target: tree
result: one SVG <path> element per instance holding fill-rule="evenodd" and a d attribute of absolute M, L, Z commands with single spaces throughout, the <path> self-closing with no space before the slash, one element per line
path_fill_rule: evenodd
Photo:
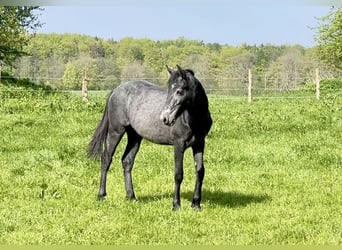
<path fill-rule="evenodd" d="M 87 76 L 87 77 L 90 81 L 89 80 L 88 88 L 93 88 L 95 84 L 97 72 L 97 66 L 96 59 L 92 58 L 88 55 L 86 55 L 74 61 L 71 61 L 66 64 L 65 69 L 62 80 L 63 84 L 66 89 L 80 89 L 81 87 L 82 77 L 84 73 L 85 71 Z"/>
<path fill-rule="evenodd" d="M 182 65 L 186 68 L 190 68 L 194 71 L 196 76 L 201 82 L 204 86 L 206 88 L 213 87 L 214 85 L 211 80 L 210 78 L 209 69 L 209 59 L 203 55 L 197 54 L 191 54 L 182 61 Z"/>
<path fill-rule="evenodd" d="M 239 48 L 233 48 L 225 49 L 224 58 L 224 66 L 221 73 L 221 78 L 224 79 L 220 85 L 228 91 L 233 94 L 240 94 L 243 90 L 247 88 L 248 80 L 248 70 L 254 67 L 256 60 L 256 55 L 249 51 L 245 48 L 237 47 Z"/>
<path fill-rule="evenodd" d="M 0 6 L 0 64 L 12 65 L 15 60 L 19 57 L 24 54 L 23 48 L 28 42 L 30 37 L 29 32 L 34 31 L 43 24 L 41 24 L 38 19 L 38 16 L 35 11 L 38 10 L 42 10 L 38 7 L 26 6 Z"/>
<path fill-rule="evenodd" d="M 283 54 L 274 61 L 273 61 L 268 69 L 268 77 L 267 82 L 268 88 L 271 87 L 281 90 L 285 90 L 294 89 L 298 87 L 302 83 L 305 81 L 304 76 L 305 67 L 304 66 L 305 61 L 304 58 L 304 48 L 297 46 L 292 46 L 294 47 L 289 47 L 285 50 Z"/>
<path fill-rule="evenodd" d="M 104 58 L 105 56 L 105 51 L 102 42 L 99 38 L 95 37 L 95 42 L 91 44 L 90 45 L 90 50 L 89 52 L 91 57 L 94 58 Z"/>
<path fill-rule="evenodd" d="M 151 69 L 145 65 L 140 61 L 135 61 L 125 66 L 121 73 L 121 81 L 124 82 L 132 80 L 136 80 L 143 79 L 150 81 L 153 81 L 155 73 L 154 73 L 152 69 Z"/>
<path fill-rule="evenodd" d="M 323 17 L 318 19 L 320 21 L 320 25 L 317 29 L 317 33 L 315 39 L 318 44 L 318 54 L 322 61 L 329 64 L 334 66 L 339 69 L 342 69 L 342 7 L 332 7 L 330 11 L 327 15 Z"/>

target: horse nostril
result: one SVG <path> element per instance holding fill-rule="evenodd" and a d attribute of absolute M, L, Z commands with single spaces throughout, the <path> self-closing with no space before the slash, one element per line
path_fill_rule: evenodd
<path fill-rule="evenodd" d="M 166 124 L 167 124 L 167 118 L 165 116 L 163 119 L 163 123 Z"/>
<path fill-rule="evenodd" d="M 183 91 L 181 89 L 177 89 L 176 94 L 176 95 L 180 95 L 178 96 L 183 95 Z"/>

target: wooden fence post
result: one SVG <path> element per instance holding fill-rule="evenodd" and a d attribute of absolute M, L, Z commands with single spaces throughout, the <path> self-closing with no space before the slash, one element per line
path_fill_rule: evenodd
<path fill-rule="evenodd" d="M 248 71 L 248 102 L 251 103 L 252 101 L 252 72 L 250 68 Z"/>
<path fill-rule="evenodd" d="M 82 86 L 82 100 L 84 101 L 88 101 L 88 97 L 87 86 L 88 81 L 86 73 L 86 71 L 85 69 L 83 73 Z"/>
<path fill-rule="evenodd" d="M 267 75 L 265 72 L 264 77 L 264 90 L 266 93 L 267 89 Z"/>
<path fill-rule="evenodd" d="M 316 68 L 316 75 L 315 79 L 316 87 L 316 99 L 319 100 L 320 98 L 320 81 L 319 70 L 320 69 Z"/>

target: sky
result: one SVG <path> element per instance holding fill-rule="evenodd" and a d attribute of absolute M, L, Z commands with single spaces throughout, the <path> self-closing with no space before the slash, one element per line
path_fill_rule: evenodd
<path fill-rule="evenodd" d="M 284 4 L 254 4 L 250 3 L 240 4 L 229 1 L 191 1 L 166 0 L 162 1 L 150 1 L 146 3 L 117 1 L 113 3 L 100 5 L 90 4 L 72 6 L 68 5 L 58 6 L 45 6 L 39 19 L 45 24 L 36 32 L 41 33 L 72 33 L 83 34 L 101 38 L 119 40 L 125 37 L 142 38 L 149 38 L 156 41 L 174 39 L 181 37 L 202 41 L 206 43 L 216 43 L 237 46 L 245 43 L 251 45 L 269 44 L 280 45 L 292 45 L 297 44 L 307 47 L 315 46 L 314 35 L 316 31 L 312 28 L 317 27 L 319 23 L 316 18 L 324 16 L 329 12 L 330 7 L 326 5 Z"/>

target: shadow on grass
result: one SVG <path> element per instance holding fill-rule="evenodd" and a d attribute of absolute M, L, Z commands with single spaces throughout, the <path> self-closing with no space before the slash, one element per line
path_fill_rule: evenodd
<path fill-rule="evenodd" d="M 255 203 L 263 203 L 269 201 L 271 201 L 271 197 L 265 194 L 246 194 L 238 192 L 209 191 L 204 189 L 202 192 L 202 203 L 208 203 L 211 205 L 217 206 L 234 208 L 235 207 L 244 207 L 250 204 Z M 168 199 L 172 200 L 173 194 L 171 193 L 164 193 L 157 195 L 159 194 L 148 196 L 142 196 L 138 197 L 138 201 L 145 203 L 151 202 L 158 201 L 162 199 Z M 193 192 L 189 191 L 181 193 L 181 198 L 192 202 Z"/>
<path fill-rule="evenodd" d="M 255 203 L 263 203 L 271 200 L 271 197 L 265 194 L 246 194 L 238 192 L 232 192 L 214 191 L 204 190 L 202 192 L 202 201 L 203 203 L 207 203 L 224 207 L 244 207 L 250 204 Z M 193 193 L 189 192 L 185 194 L 185 198 L 186 198 L 190 201 L 192 201 L 192 194 Z"/>
<path fill-rule="evenodd" d="M 140 196 L 140 195 L 137 196 L 137 200 L 138 202 L 147 203 L 159 201 L 163 199 L 170 199 L 170 203 L 171 202 L 173 195 L 173 193 L 168 192 L 170 193 L 163 193 L 152 195 L 144 195 Z"/>

